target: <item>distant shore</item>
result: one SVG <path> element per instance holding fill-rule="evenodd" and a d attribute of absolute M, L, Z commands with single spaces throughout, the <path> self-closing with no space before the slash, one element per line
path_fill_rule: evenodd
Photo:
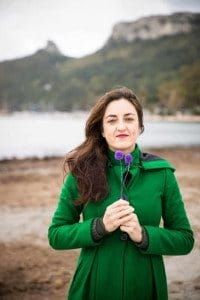
<path fill-rule="evenodd" d="M 147 121 L 162 121 L 183 122 L 200 122 L 200 115 L 184 114 L 177 112 L 176 114 L 172 115 L 163 115 L 150 113 L 149 111 L 144 110 L 144 120 Z M 78 111 L 74 111 L 68 112 L 70 111 L 66 111 L 60 112 L 62 111 L 44 112 L 27 111 L 23 111 L 9 112 L 11 113 L 0 111 L 0 117 L 11 116 L 15 115 L 18 116 L 39 115 L 44 115 L 53 114 L 59 117 L 64 117 L 72 114 L 78 117 L 83 116 L 83 117 L 87 117 L 89 115 L 89 111 L 84 111 L 76 110 Z"/>
<path fill-rule="evenodd" d="M 181 122 L 200 122 L 200 115 L 186 115 L 182 114 L 172 115 L 164 115 L 148 114 L 144 114 L 144 120 L 147 121 L 164 121 Z"/>

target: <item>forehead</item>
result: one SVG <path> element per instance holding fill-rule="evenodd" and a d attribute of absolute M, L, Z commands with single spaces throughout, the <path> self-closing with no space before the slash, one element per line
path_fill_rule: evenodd
<path fill-rule="evenodd" d="M 126 99 L 122 98 L 123 99 L 115 100 L 112 101 L 107 105 L 104 116 L 105 117 L 111 114 L 114 115 L 121 115 L 130 113 L 137 114 L 137 112 L 134 106 L 131 102 Z"/>

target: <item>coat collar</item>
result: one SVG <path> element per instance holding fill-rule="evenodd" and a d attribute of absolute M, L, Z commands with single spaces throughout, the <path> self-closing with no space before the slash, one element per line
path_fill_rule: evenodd
<path fill-rule="evenodd" d="M 169 162 L 161 157 L 158 156 L 150 153 L 146 153 L 141 151 L 137 143 L 135 147 L 135 148 L 131 153 L 132 157 L 134 158 L 132 163 L 131 164 L 130 168 L 136 166 L 144 170 L 161 169 L 165 168 L 169 168 L 173 171 L 175 171 L 175 167 Z M 115 157 L 115 152 L 111 150 L 108 148 L 107 152 L 107 156 L 108 160 L 107 164 L 109 167 L 116 166 L 120 166 L 121 162 L 116 160 Z M 124 161 L 123 164 L 125 166 Z"/>

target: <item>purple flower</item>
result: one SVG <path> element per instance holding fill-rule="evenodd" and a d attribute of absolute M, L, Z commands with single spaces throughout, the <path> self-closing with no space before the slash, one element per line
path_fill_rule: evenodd
<path fill-rule="evenodd" d="M 126 165 L 132 164 L 131 163 L 133 160 L 133 158 L 131 154 L 126 154 L 124 158 L 125 162 Z"/>
<path fill-rule="evenodd" d="M 115 159 L 118 160 L 122 160 L 124 157 L 124 153 L 122 151 L 118 150 L 116 151 L 115 152 Z"/>

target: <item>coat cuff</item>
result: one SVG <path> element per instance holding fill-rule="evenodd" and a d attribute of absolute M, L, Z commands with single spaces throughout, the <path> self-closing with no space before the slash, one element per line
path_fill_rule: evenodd
<path fill-rule="evenodd" d="M 109 233 L 105 228 L 102 218 L 95 218 L 92 223 L 91 226 L 91 232 L 93 240 L 96 242 L 100 240 L 106 235 Z"/>
<path fill-rule="evenodd" d="M 149 240 L 148 235 L 144 227 L 142 227 L 142 241 L 138 243 L 136 242 L 133 243 L 139 248 L 145 250 L 147 249 L 149 244 Z"/>
<path fill-rule="evenodd" d="M 86 220 L 82 222 L 83 227 L 85 227 L 85 225 L 88 229 L 88 225 L 90 229 L 89 230 L 87 229 L 88 236 L 87 234 L 82 235 L 84 236 L 84 238 L 85 240 L 86 238 L 88 246 L 93 246 L 97 245 L 101 243 L 101 240 L 95 240 L 93 237 L 92 231 L 91 229 L 95 219 L 93 218 Z M 87 230 L 83 229 L 84 233 L 86 233 L 86 231 Z"/>

